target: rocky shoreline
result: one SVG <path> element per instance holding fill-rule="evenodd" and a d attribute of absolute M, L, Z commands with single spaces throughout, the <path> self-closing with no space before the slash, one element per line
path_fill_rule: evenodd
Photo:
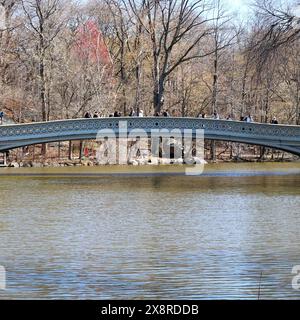
<path fill-rule="evenodd" d="M 58 167 L 84 167 L 105 166 L 109 164 L 105 163 L 101 163 L 92 160 L 86 159 L 81 160 L 77 159 L 78 160 L 59 160 L 31 161 L 14 161 L 7 163 L 6 167 L 15 168 L 29 168 Z M 244 160 L 246 159 L 224 160 L 219 160 L 215 161 L 207 160 L 202 160 L 195 157 L 193 162 L 188 163 L 200 164 L 219 163 L 248 163 L 271 162 L 300 162 L 299 160 L 289 159 L 281 159 L 283 160 L 275 159 L 274 160 L 268 159 L 262 160 L 256 159 L 252 159 Z M 149 161 L 146 159 L 137 159 L 130 161 L 125 165 L 135 166 L 168 165 L 186 165 L 182 159 L 177 160 L 171 159 L 158 158 L 153 161 Z"/>

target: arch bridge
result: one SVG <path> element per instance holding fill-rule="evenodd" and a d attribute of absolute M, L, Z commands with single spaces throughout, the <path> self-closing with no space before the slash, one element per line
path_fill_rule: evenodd
<path fill-rule="evenodd" d="M 132 117 L 123 117 L 121 118 L 102 118 L 82 119 L 64 120 L 24 124 L 4 125 L 0 126 L 0 152 L 30 145 L 54 142 L 74 140 L 85 140 L 96 139 L 99 130 L 110 129 L 118 136 L 119 132 L 119 125 L 120 121 L 127 121 L 127 131 L 128 135 L 133 129 L 142 129 L 150 136 L 152 129 L 166 129 L 168 130 L 179 129 L 183 132 L 184 129 L 191 129 L 195 137 L 197 129 L 204 129 L 204 137 L 207 139 L 236 142 L 263 146 L 281 150 L 300 156 L 300 126 L 263 124 L 259 123 L 250 123 L 238 121 L 219 120 L 198 118 L 146 117 L 142 118 Z"/>

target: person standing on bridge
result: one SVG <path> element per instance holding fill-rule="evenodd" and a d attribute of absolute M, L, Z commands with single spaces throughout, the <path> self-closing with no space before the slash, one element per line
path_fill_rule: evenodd
<path fill-rule="evenodd" d="M 221 119 L 220 118 L 219 114 L 215 111 L 214 110 L 213 117 L 212 118 L 217 120 Z"/>
<path fill-rule="evenodd" d="M 129 115 L 131 117 L 135 117 L 136 115 L 135 111 L 133 107 L 131 107 Z"/>
<path fill-rule="evenodd" d="M 2 111 L 0 111 L 0 125 L 4 124 L 3 123 L 4 112 Z"/>
<path fill-rule="evenodd" d="M 278 121 L 276 117 L 274 116 L 271 122 L 271 124 L 278 124 Z"/>
<path fill-rule="evenodd" d="M 244 121 L 249 123 L 253 122 L 253 119 L 251 115 L 249 114 L 245 119 L 244 117 L 245 120 Z"/>

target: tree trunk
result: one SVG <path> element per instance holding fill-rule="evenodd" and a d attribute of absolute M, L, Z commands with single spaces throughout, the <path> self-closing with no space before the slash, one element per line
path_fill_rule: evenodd
<path fill-rule="evenodd" d="M 297 81 L 297 85 L 296 102 L 296 125 L 300 125 L 300 96 L 299 98 L 300 90 L 300 83 L 298 82 Z"/>
<path fill-rule="evenodd" d="M 216 142 L 217 141 L 213 140 L 211 142 L 211 159 L 212 161 L 216 161 Z"/>
<path fill-rule="evenodd" d="M 83 142 L 81 139 L 79 146 L 79 159 L 81 162 L 82 158 L 83 144 Z"/>
<path fill-rule="evenodd" d="M 68 159 L 71 160 L 72 160 L 72 141 L 69 141 L 68 154 Z"/>
<path fill-rule="evenodd" d="M 217 113 L 217 103 L 218 85 L 218 53 L 217 48 L 215 53 L 214 70 L 213 80 L 212 93 L 212 111 L 213 115 L 216 111 Z M 216 161 L 216 144 L 214 140 L 211 143 L 211 160 Z"/>
<path fill-rule="evenodd" d="M 121 51 L 120 56 L 121 64 L 120 71 L 122 90 L 122 104 L 123 113 L 124 117 L 127 113 L 127 107 L 126 84 L 126 79 L 127 79 L 125 67 L 125 42 L 124 35 L 122 32 Z"/>
<path fill-rule="evenodd" d="M 42 121 L 47 121 L 47 114 L 46 109 L 47 111 L 46 94 L 46 90 L 45 69 L 45 63 L 44 58 L 45 60 L 44 44 L 44 40 L 42 35 L 43 33 L 43 27 L 41 26 L 40 44 L 39 61 L 39 67 L 40 87 L 40 97 L 42 116 Z M 46 156 L 46 144 L 42 144 L 42 147 L 41 152 L 42 156 Z"/>
<path fill-rule="evenodd" d="M 35 145 L 33 145 L 32 156 L 32 161 L 36 160 L 35 159 Z"/>
<path fill-rule="evenodd" d="M 263 146 L 261 146 L 260 149 L 260 155 L 259 160 L 263 160 L 265 156 L 266 148 Z"/>
<path fill-rule="evenodd" d="M 61 142 L 59 142 L 58 145 L 58 158 L 60 161 L 61 155 Z"/>
<path fill-rule="evenodd" d="M 212 113 L 217 112 L 217 102 L 218 84 L 218 61 L 217 56 L 214 62 L 214 69 L 213 82 L 212 103 Z"/>
<path fill-rule="evenodd" d="M 156 85 L 155 86 L 154 95 L 153 99 L 154 99 L 153 105 L 154 103 L 154 111 L 160 113 L 164 104 L 164 92 L 165 88 L 164 87 L 165 83 L 165 79 L 162 77 L 160 77 L 160 78 Z"/>

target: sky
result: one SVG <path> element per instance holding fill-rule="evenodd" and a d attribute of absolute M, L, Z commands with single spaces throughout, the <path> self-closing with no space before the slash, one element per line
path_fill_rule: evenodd
<path fill-rule="evenodd" d="M 250 3 L 254 1 L 252 0 L 222 0 L 222 3 L 225 5 L 226 9 L 237 14 L 237 18 L 241 20 L 247 19 L 249 15 L 250 7 Z M 299 5 L 298 6 L 296 5 L 293 11 L 293 12 L 296 16 L 300 17 L 300 0 L 280 0 L 286 3 L 297 3 L 298 1 Z M 1 19 L 3 12 L 1 12 L 1 7 L 0 9 L 0 27 L 2 26 L 1 25 L 4 20 L 3 18 Z M 77 0 L 80 2 L 85 2 L 88 0 Z"/>
<path fill-rule="evenodd" d="M 228 10 L 235 12 L 240 15 L 244 17 L 246 17 L 250 9 L 249 4 L 249 0 L 223 0 L 224 5 L 228 8 Z"/>
<path fill-rule="evenodd" d="M 247 10 L 248 8 L 248 3 L 250 3 L 246 0 L 223 0 L 224 4 L 225 2 L 227 6 L 233 10 Z"/>
<path fill-rule="evenodd" d="M 243 19 L 247 18 L 251 9 L 250 6 L 252 5 L 250 4 L 254 2 L 253 0 L 224 0 L 222 1 L 227 9 L 232 12 L 236 12 L 238 14 L 237 18 Z M 291 6 L 292 14 L 300 18 L 300 0 L 278 0 L 279 3 L 280 1 L 283 5 L 289 5 Z"/>

